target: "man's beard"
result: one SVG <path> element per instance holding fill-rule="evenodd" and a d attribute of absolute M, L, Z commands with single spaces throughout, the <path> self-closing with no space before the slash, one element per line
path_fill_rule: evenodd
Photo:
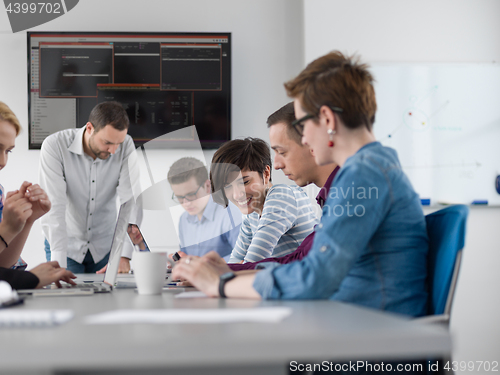
<path fill-rule="evenodd" d="M 109 152 L 101 151 L 93 146 L 93 139 L 94 135 L 92 135 L 89 139 L 89 148 L 91 151 L 97 158 L 105 160 L 106 159 L 111 155 Z"/>

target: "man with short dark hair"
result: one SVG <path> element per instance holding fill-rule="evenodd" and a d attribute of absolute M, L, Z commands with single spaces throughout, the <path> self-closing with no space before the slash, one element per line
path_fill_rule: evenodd
<path fill-rule="evenodd" d="M 40 184 L 47 193 L 52 203 L 52 208 L 41 220 L 42 228 L 46 238 L 46 246 L 47 260 L 57 260 L 59 264 L 75 273 L 92 273 L 103 270 L 107 263 L 117 215 L 116 208 L 116 196 L 122 204 L 133 197 L 131 182 L 138 182 L 139 176 L 135 159 L 129 158 L 135 148 L 132 139 L 128 134 L 129 119 L 121 104 L 116 102 L 103 102 L 94 107 L 85 126 L 79 129 L 67 129 L 56 133 L 46 138 L 42 145 L 40 156 Z M 131 244 L 125 241 L 119 272 L 128 272 L 130 268 L 129 260 L 133 249 Z"/>
<path fill-rule="evenodd" d="M 275 151 L 274 164 L 274 168 L 278 170 L 282 170 L 287 177 L 295 182 L 298 186 L 303 187 L 311 183 L 322 188 L 316 199 L 321 208 L 325 202 L 332 182 L 339 168 L 334 164 L 319 166 L 315 163 L 313 155 L 309 147 L 302 145 L 301 140 L 301 136 L 293 129 L 292 123 L 295 119 L 295 113 L 292 101 L 269 116 L 267 122 L 269 129 L 271 148 Z M 302 259 L 309 251 L 312 245 L 315 231 L 314 231 L 306 237 L 295 251 L 283 257 L 275 258 L 269 258 L 256 262 L 250 262 L 242 264 L 228 264 L 232 270 L 239 270 L 254 269 L 258 263 L 267 262 L 277 262 L 283 264 Z"/>
<path fill-rule="evenodd" d="M 179 237 L 181 250 L 188 255 L 194 255 L 201 256 L 212 250 L 217 252 L 221 257 L 228 260 L 239 234 L 242 219 L 239 210 L 231 203 L 225 208 L 215 203 L 210 195 L 211 189 L 207 169 L 201 161 L 192 157 L 185 157 L 174 162 L 168 173 L 168 180 L 173 191 L 172 199 L 181 205 L 185 211 L 179 219 Z"/>

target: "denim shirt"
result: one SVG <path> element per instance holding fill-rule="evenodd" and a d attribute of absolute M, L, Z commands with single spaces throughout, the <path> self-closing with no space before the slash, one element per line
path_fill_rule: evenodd
<path fill-rule="evenodd" d="M 324 207 L 321 222 L 317 227 L 312 249 L 302 260 L 287 265 L 263 264 L 264 270 L 256 274 L 253 287 L 265 299 L 329 299 L 353 303 L 377 309 L 415 316 L 426 314 L 427 294 L 426 288 L 428 240 L 425 221 L 418 196 L 413 189 L 409 180 L 402 170 L 396 152 L 377 141 L 364 146 L 346 161 L 334 180 Z"/>

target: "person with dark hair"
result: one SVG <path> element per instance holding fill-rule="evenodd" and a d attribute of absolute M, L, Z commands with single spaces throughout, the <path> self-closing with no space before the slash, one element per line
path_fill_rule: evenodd
<path fill-rule="evenodd" d="M 285 175 L 299 186 L 302 187 L 312 183 L 321 188 L 316 198 L 318 205 L 322 208 L 326 200 L 332 182 L 339 168 L 335 163 L 319 166 L 315 163 L 314 156 L 309 148 L 301 143 L 301 137 L 293 127 L 292 124 L 295 119 L 295 113 L 292 101 L 279 109 L 268 117 L 267 122 L 269 132 L 270 144 L 275 153 L 274 162 L 274 168 L 277 170 L 282 170 Z M 234 271 L 255 269 L 259 263 L 270 262 L 274 262 L 284 264 L 301 259 L 306 256 L 310 249 L 313 241 L 315 232 L 313 230 L 303 241 L 296 250 L 286 256 L 275 258 L 268 258 L 255 262 L 249 262 L 242 264 L 229 264 L 229 267 Z"/>
<path fill-rule="evenodd" d="M 210 195 L 211 189 L 206 166 L 199 160 L 192 157 L 185 157 L 175 161 L 169 170 L 167 177 L 173 191 L 172 199 L 183 207 L 185 211 L 179 219 L 179 236 L 181 251 L 180 255 L 192 255 L 201 256 L 213 250 L 226 260 L 228 260 L 239 233 L 241 225 L 241 214 L 231 202 L 226 209 L 215 203 Z"/>
<path fill-rule="evenodd" d="M 108 259 L 117 214 L 116 209 L 116 196 L 123 203 L 133 197 L 132 183 L 139 182 L 137 164 L 134 158 L 129 158 L 135 148 L 132 138 L 127 134 L 129 119 L 122 105 L 117 102 L 103 102 L 94 107 L 85 126 L 78 129 L 67 129 L 51 135 L 45 139 L 41 147 L 39 176 L 41 185 L 47 193 L 53 204 L 52 210 L 40 220 L 46 238 L 45 247 L 47 260 L 57 260 L 60 265 L 76 273 L 104 272 Z M 123 256 L 120 262 L 119 272 L 128 272 L 130 268 L 129 261 L 134 248 L 127 240 L 124 244 Z"/>
<path fill-rule="evenodd" d="M 71 272 L 59 267 L 58 262 L 50 262 L 39 265 L 28 271 L 17 269 L 12 269 L 22 250 L 34 222 L 52 208 L 46 193 L 38 185 L 24 182 L 19 190 L 13 191 L 4 196 L 2 187 L 0 184 L 0 280 L 8 282 L 13 289 L 24 289 L 39 288 L 53 282 L 60 286 L 59 282 L 64 281 L 71 284 L 75 284 L 71 279 L 75 277 Z M 0 170 L 6 166 L 9 153 L 15 148 L 15 140 L 21 129 L 18 118 L 5 103 L 0 102 Z"/>
<path fill-rule="evenodd" d="M 239 236 L 228 263 L 254 262 L 267 258 L 284 256 L 296 250 L 308 234 L 312 232 L 317 219 L 307 196 L 301 188 L 279 184 L 274 186 L 271 182 L 271 169 L 272 165 L 269 147 L 265 141 L 257 138 L 247 138 L 229 141 L 224 144 L 214 153 L 210 175 L 214 200 L 218 203 L 227 206 L 229 200 L 235 204 L 245 216 L 242 225 Z"/>
<path fill-rule="evenodd" d="M 329 299 L 352 303 L 376 309 L 414 316 L 425 315 L 427 308 L 427 291 L 426 287 L 428 240 L 425 221 L 418 196 L 401 168 L 396 152 L 376 141 L 372 130 L 376 109 L 376 102 L 372 76 L 366 65 L 335 50 L 310 63 L 296 78 L 285 84 L 288 95 L 293 98 L 296 118 L 293 125 L 302 138 L 302 143 L 310 147 L 318 165 L 336 163 L 341 167 L 331 186 L 320 223 L 317 227 L 311 251 L 302 259 L 288 264 L 263 263 L 264 269 L 235 274 L 212 252 L 201 258 L 184 258 L 173 270 L 173 279 L 184 279 L 210 296 L 263 299 Z"/>

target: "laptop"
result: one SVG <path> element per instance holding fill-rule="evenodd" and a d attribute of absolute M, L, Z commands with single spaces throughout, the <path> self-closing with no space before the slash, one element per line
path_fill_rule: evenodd
<path fill-rule="evenodd" d="M 23 295 L 46 296 L 53 295 L 86 295 L 96 293 L 107 293 L 111 291 L 116 282 L 123 245 L 126 238 L 127 229 L 133 205 L 133 198 L 121 205 L 118 216 L 112 241 L 109 259 L 103 282 L 90 281 L 79 283 L 75 286 L 66 283 L 63 288 L 56 288 L 54 284 L 41 289 L 31 289 L 19 290 L 18 294 Z M 96 276 L 92 274 L 94 279 Z"/>

